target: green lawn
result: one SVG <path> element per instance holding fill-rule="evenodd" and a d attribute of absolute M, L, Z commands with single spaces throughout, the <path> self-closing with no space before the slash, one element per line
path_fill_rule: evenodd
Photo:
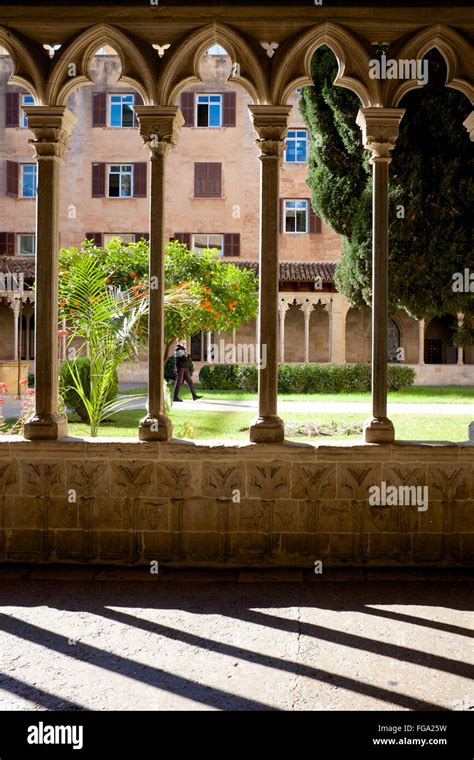
<path fill-rule="evenodd" d="M 173 424 L 175 437 L 191 437 L 195 439 L 225 439 L 248 440 L 248 427 L 255 416 L 253 412 L 235 412 L 226 414 L 216 411 L 194 414 L 190 411 L 173 409 L 170 414 Z M 398 440 L 439 441 L 461 442 L 468 440 L 468 426 L 472 419 L 469 415 L 452 416 L 400 415 L 392 415 Z M 126 410 L 116 414 L 113 419 L 101 427 L 100 437 L 137 437 L 138 422 L 143 415 L 143 410 Z M 305 423 L 315 422 L 324 426 L 331 422 L 362 424 L 367 415 L 361 414 L 319 414 L 310 418 L 304 413 L 284 414 L 285 422 Z M 334 440 L 361 440 L 360 433 L 347 436 L 340 435 L 311 437 L 307 438 L 295 437 L 294 440 L 303 440 L 322 443 L 328 443 Z M 69 435 L 84 437 L 90 435 L 88 426 L 72 421 L 69 426 Z M 191 425 L 193 430 L 185 430 L 185 424 Z"/>
<path fill-rule="evenodd" d="M 409 403 L 474 404 L 474 386 L 462 386 L 449 385 L 445 386 L 414 386 L 402 391 L 388 393 L 388 400 L 392 403 Z M 370 402 L 370 392 L 365 393 L 315 394 L 279 394 L 280 399 L 288 401 L 356 402 Z M 195 388 L 209 400 L 257 400 L 257 394 L 240 391 L 216 391 L 202 390 L 198 383 Z M 141 387 L 124 391 L 123 395 L 146 395 L 147 391 L 146 387 Z M 180 392 L 181 398 L 192 398 L 187 386 Z"/>

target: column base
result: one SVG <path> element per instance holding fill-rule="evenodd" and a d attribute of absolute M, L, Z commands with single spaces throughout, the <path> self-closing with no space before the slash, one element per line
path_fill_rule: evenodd
<path fill-rule="evenodd" d="M 372 417 L 365 422 L 363 428 L 365 442 L 370 443 L 392 443 L 395 439 L 395 433 L 393 424 L 387 417 Z"/>
<path fill-rule="evenodd" d="M 257 417 L 250 428 L 250 441 L 254 443 L 276 443 L 283 442 L 284 438 L 284 423 L 282 419 L 275 415 L 274 416 L 262 417 Z"/>
<path fill-rule="evenodd" d="M 59 414 L 35 414 L 24 424 L 24 438 L 27 440 L 55 440 L 63 438 L 68 435 L 68 425 L 66 416 Z"/>
<path fill-rule="evenodd" d="M 172 436 L 172 424 L 170 419 L 164 415 L 160 415 L 152 416 L 148 415 L 140 421 L 138 432 L 140 441 L 168 441 Z"/>

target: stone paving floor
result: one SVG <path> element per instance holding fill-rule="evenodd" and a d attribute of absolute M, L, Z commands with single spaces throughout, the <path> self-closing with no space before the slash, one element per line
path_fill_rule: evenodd
<path fill-rule="evenodd" d="M 0 574 L 0 710 L 184 710 L 444 710 L 474 709 L 472 626 L 473 573 L 452 571 L 329 571 L 320 577 L 309 571 L 161 571 L 157 577 L 145 569 L 21 567 L 3 566 Z"/>

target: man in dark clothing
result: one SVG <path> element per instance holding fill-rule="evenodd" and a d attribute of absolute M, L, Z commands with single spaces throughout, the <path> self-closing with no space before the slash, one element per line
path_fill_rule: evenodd
<path fill-rule="evenodd" d="M 179 398 L 179 389 L 185 380 L 190 389 L 194 401 L 203 397 L 198 395 L 197 395 L 193 384 L 191 375 L 189 371 L 189 361 L 191 357 L 186 351 L 186 340 L 181 340 L 176 345 L 174 354 L 175 358 L 175 363 L 177 376 L 174 393 L 174 401 L 180 402 L 183 400 Z"/>

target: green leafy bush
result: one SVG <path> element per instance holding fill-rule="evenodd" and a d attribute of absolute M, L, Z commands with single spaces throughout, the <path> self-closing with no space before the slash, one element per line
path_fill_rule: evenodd
<path fill-rule="evenodd" d="M 79 358 L 68 360 L 61 365 L 60 372 L 60 386 L 62 399 L 65 406 L 79 416 L 82 422 L 90 423 L 88 412 L 74 385 L 70 367 L 73 364 L 82 381 L 82 387 L 90 389 L 90 360 L 84 356 Z M 117 396 L 119 387 L 118 374 L 115 369 L 107 396 L 107 402 L 113 401 Z"/>
<path fill-rule="evenodd" d="M 164 379 L 168 382 L 173 382 L 176 380 L 177 372 L 176 374 L 175 356 L 170 356 L 165 360 L 164 375 Z M 194 366 L 191 360 L 189 360 L 188 365 L 191 376 L 193 375 L 194 370 Z"/>
<path fill-rule="evenodd" d="M 209 364 L 202 367 L 199 374 L 199 380 L 203 389 L 210 390 L 240 390 L 237 378 L 237 369 L 238 365 L 228 364 Z"/>
<path fill-rule="evenodd" d="M 30 388 L 34 388 L 35 384 L 35 377 L 34 373 L 28 373 L 28 387 Z"/>
<path fill-rule="evenodd" d="M 291 393 L 298 394 L 364 392 L 371 391 L 371 365 L 360 363 L 343 365 L 325 364 L 281 364 L 278 368 L 278 392 L 287 394 Z M 257 392 L 258 376 L 257 366 L 248 364 L 234 365 L 212 364 L 201 368 L 199 376 L 202 387 L 208 390 L 241 390 L 249 392 Z M 388 390 L 395 391 L 408 387 L 414 383 L 415 375 L 413 368 L 397 365 L 388 365 Z"/>

